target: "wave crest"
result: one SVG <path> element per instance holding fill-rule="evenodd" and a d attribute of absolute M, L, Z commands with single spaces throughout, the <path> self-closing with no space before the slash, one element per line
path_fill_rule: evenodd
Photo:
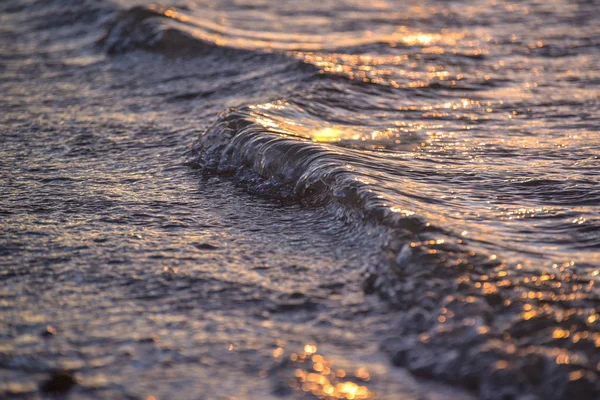
<path fill-rule="evenodd" d="M 497 399 L 528 393 L 555 399 L 573 396 L 592 399 L 600 390 L 596 367 L 600 359 L 595 342 L 600 340 L 600 330 L 594 323 L 598 299 L 592 288 L 574 284 L 581 278 L 566 266 L 546 270 L 506 264 L 499 256 L 475 252 L 467 240 L 430 223 L 419 216 L 395 212 L 385 197 L 365 181 L 366 172 L 360 169 L 361 159 L 352 149 L 340 148 L 330 143 L 317 143 L 302 132 L 283 128 L 248 109 L 223 111 L 216 123 L 202 135 L 194 145 L 190 163 L 207 171 L 234 175 L 241 180 L 249 181 L 264 194 L 281 196 L 325 206 L 339 217 L 347 219 L 357 235 L 366 234 L 365 224 L 376 225 L 385 231 L 387 238 L 377 261 L 365 268 L 363 287 L 366 293 L 376 293 L 403 312 L 396 332 L 383 342 L 383 349 L 390 354 L 394 363 L 406 367 L 414 373 L 468 386 L 479 391 L 484 398 Z M 564 339 L 569 331 L 578 335 L 577 344 Z M 581 357 L 580 348 L 587 348 L 589 356 Z"/>

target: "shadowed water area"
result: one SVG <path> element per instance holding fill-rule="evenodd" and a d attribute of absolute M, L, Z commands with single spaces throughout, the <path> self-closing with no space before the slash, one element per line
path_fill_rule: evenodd
<path fill-rule="evenodd" d="M 598 1 L 188 1 L 156 4 L 142 1 L 23 1 L 0 4 L 0 397 L 153 398 L 500 399 L 598 399 L 600 395 L 600 34 Z"/>

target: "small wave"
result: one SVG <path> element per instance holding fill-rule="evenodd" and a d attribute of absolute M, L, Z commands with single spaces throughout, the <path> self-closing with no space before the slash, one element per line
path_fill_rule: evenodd
<path fill-rule="evenodd" d="M 167 7 L 155 4 L 148 6 L 137 6 L 125 11 L 118 17 L 111 30 L 124 28 L 131 33 L 131 28 L 150 18 L 159 17 L 198 40 L 224 47 L 248 50 L 278 51 L 282 52 L 293 51 L 329 51 L 337 49 L 356 49 L 363 47 L 378 46 L 382 44 L 388 45 L 411 45 L 427 43 L 454 43 L 455 39 L 450 35 L 444 36 L 437 34 L 417 34 L 407 31 L 405 27 L 378 32 L 374 32 L 366 29 L 349 35 L 343 32 L 332 32 L 326 36 L 317 34 L 280 32 L 272 32 L 265 30 L 251 30 L 222 25 L 209 18 L 199 17 L 182 8 Z"/>
<path fill-rule="evenodd" d="M 593 273 L 592 266 L 580 265 L 577 270 L 569 263 L 547 267 L 508 264 L 499 255 L 482 253 L 466 239 L 427 221 L 422 217 L 391 206 L 392 202 L 369 184 L 366 172 L 360 168 L 362 153 L 330 143 L 318 143 L 319 134 L 285 126 L 255 108 L 223 111 L 216 123 L 201 136 L 194 146 L 190 163 L 207 171 L 233 175 L 267 195 L 280 196 L 326 207 L 336 215 L 349 221 L 356 235 L 362 235 L 364 223 L 375 224 L 387 231 L 387 239 L 377 262 L 365 268 L 365 293 L 376 293 L 404 312 L 399 330 L 384 342 L 383 347 L 396 363 L 418 374 L 468 386 L 479 391 L 486 398 L 498 399 L 530 393 L 555 399 L 573 396 L 580 398 L 600 393 L 596 369 L 600 356 L 596 350 L 600 339 L 596 316 L 597 293 L 586 285 Z M 570 335 L 577 335 L 577 342 L 565 339 Z M 584 358 L 581 348 L 589 349 Z"/>
<path fill-rule="evenodd" d="M 381 35 L 374 38 L 370 33 L 361 37 L 341 35 L 325 38 L 321 35 L 290 34 L 261 31 L 254 31 L 225 27 L 205 18 L 194 17 L 183 10 L 157 5 L 149 6 L 138 6 L 122 11 L 107 25 L 107 34 L 98 42 L 110 53 L 118 53 L 137 48 L 165 52 L 172 54 L 201 51 L 207 49 L 217 49 L 233 51 L 271 53 L 275 51 L 282 53 L 297 50 L 311 51 L 325 50 L 329 47 L 338 48 L 375 44 L 385 40 Z"/>
<path fill-rule="evenodd" d="M 273 120 L 266 118 L 250 109 L 225 111 L 213 126 L 203 134 L 193 147 L 191 164 L 220 173 L 232 173 L 248 170 L 265 180 L 276 184 L 280 191 L 300 199 L 309 199 L 318 203 L 335 203 L 349 212 L 362 218 L 372 218 L 387 226 L 402 227 L 417 233 L 429 230 L 428 223 L 389 207 L 389 201 L 371 189 L 361 172 L 353 164 L 358 164 L 359 155 L 353 156 L 353 149 L 339 149 L 338 146 L 350 147 L 353 141 L 360 142 L 360 138 L 353 140 L 355 132 L 346 133 L 348 139 L 340 138 L 341 130 L 329 127 L 318 130 L 298 129 L 294 131 L 281 127 Z M 334 140 L 338 147 L 318 142 Z"/>
<path fill-rule="evenodd" d="M 330 80 L 343 79 L 359 84 L 396 88 L 460 90 L 476 90 L 493 84 L 489 81 L 466 83 L 461 77 L 443 76 L 444 82 L 427 83 L 428 71 L 401 70 L 399 74 L 392 73 L 398 66 L 423 59 L 421 52 L 424 46 L 438 43 L 447 46 L 455 44 L 459 35 L 445 35 L 411 32 L 405 28 L 391 32 L 356 31 L 351 35 L 343 33 L 330 33 L 326 35 L 299 34 L 280 32 L 256 31 L 223 26 L 207 18 L 201 18 L 185 10 L 157 5 L 132 7 L 117 14 L 107 25 L 107 34 L 97 42 L 108 54 L 116 54 L 134 50 L 154 51 L 168 56 L 202 56 L 208 54 L 217 54 L 227 57 L 246 56 L 263 58 L 265 62 L 276 63 L 293 61 L 298 69 L 309 70 Z M 397 47 L 411 49 L 412 53 L 403 56 L 382 54 Z M 482 54 L 467 53 L 452 54 L 452 57 L 483 58 Z M 442 55 L 430 54 L 442 64 L 448 61 Z"/>
<path fill-rule="evenodd" d="M 183 30 L 169 25 L 170 20 L 163 13 L 168 9 L 162 9 L 157 6 L 148 7 L 142 6 L 137 6 L 120 12 L 108 25 L 106 35 L 97 42 L 110 54 L 121 53 L 132 50 L 139 49 L 156 51 L 171 55 L 179 55 L 191 52 L 200 55 L 208 51 L 213 51 L 218 48 L 217 44 L 198 40 Z"/>

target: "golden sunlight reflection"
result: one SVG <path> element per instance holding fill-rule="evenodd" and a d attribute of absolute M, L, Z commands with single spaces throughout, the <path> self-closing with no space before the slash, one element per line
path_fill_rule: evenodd
<path fill-rule="evenodd" d="M 399 43 L 410 46 L 428 46 L 436 44 L 451 46 L 455 44 L 466 35 L 462 32 L 445 31 L 440 33 L 420 32 L 403 25 L 384 27 L 373 30 L 366 29 L 354 31 L 350 36 L 347 32 L 330 31 L 325 34 L 291 32 L 287 30 L 277 31 L 262 31 L 230 24 L 227 18 L 198 18 L 183 10 L 179 10 L 173 7 L 165 8 L 155 4 L 149 8 L 174 22 L 182 23 L 180 29 L 186 30 L 191 34 L 197 37 L 220 45 L 241 48 L 258 48 L 266 50 L 298 50 L 317 51 L 335 47 L 350 47 L 376 43 L 388 43 L 394 48 Z"/>
<path fill-rule="evenodd" d="M 335 368 L 331 360 L 327 359 L 317 352 L 317 346 L 308 342 L 304 347 L 302 352 L 294 353 L 290 354 L 289 359 L 296 366 L 293 379 L 288 383 L 292 388 L 306 393 L 310 393 L 320 399 L 370 399 L 375 398 L 375 394 L 365 384 L 370 380 L 371 376 L 367 368 L 361 367 L 352 372 L 341 368 Z M 276 350 L 273 357 L 279 357 L 282 355 Z"/>
<path fill-rule="evenodd" d="M 342 138 L 349 136 L 347 131 L 344 131 L 343 129 L 332 127 L 327 127 L 313 131 L 312 132 L 312 139 L 317 142 L 333 142 L 342 140 Z M 352 135 L 351 137 L 355 140 L 360 138 L 360 135 Z"/>
<path fill-rule="evenodd" d="M 439 128 L 437 125 L 426 125 L 403 121 L 396 121 L 393 126 L 388 126 L 377 129 L 367 126 L 331 124 L 313 117 L 300 107 L 281 100 L 248 106 L 250 110 L 249 115 L 254 122 L 264 127 L 268 132 L 287 137 L 305 138 L 318 143 L 331 143 L 343 147 L 365 150 L 412 150 L 423 144 L 423 140 L 427 135 L 425 130 Z"/>

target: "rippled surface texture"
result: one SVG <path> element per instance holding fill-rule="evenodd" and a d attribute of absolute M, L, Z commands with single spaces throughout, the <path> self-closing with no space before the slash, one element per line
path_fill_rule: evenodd
<path fill-rule="evenodd" d="M 40 396 L 56 390 L 57 372 L 64 371 L 75 382 L 59 390 L 85 397 L 229 398 L 469 398 L 459 386 L 484 399 L 597 399 L 600 395 L 600 36 L 598 1 L 191 1 L 159 4 L 125 1 L 22 1 L 2 6 L 1 122 L 1 317 L 7 329 L 0 333 L 0 392 L 9 395 Z M 405 371 L 455 388 L 412 379 Z"/>

